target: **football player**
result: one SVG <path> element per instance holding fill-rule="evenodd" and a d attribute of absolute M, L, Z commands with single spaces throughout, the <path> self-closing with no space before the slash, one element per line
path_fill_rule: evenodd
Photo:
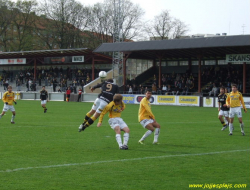
<path fill-rule="evenodd" d="M 152 91 L 151 90 L 147 90 L 146 93 L 146 97 L 143 98 L 140 103 L 139 114 L 139 121 L 143 128 L 147 129 L 147 131 L 143 136 L 138 142 L 140 144 L 144 144 L 144 140 L 155 131 L 154 135 L 154 139 L 153 144 L 159 144 L 158 141 L 158 139 L 160 131 L 160 125 L 156 122 L 155 117 L 151 110 L 150 99 L 152 95 Z"/>
<path fill-rule="evenodd" d="M 7 89 L 7 90 L 4 94 L 2 99 L 4 103 L 3 111 L 2 112 L 0 115 L 0 120 L 9 109 L 12 113 L 11 122 L 11 124 L 15 124 L 14 119 L 15 119 L 15 115 L 16 115 L 15 109 L 13 105 L 13 103 L 17 104 L 17 102 L 16 102 L 14 97 L 15 97 L 14 91 L 13 93 L 12 90 L 12 86 L 8 86 Z"/>
<path fill-rule="evenodd" d="M 113 83 L 113 79 L 109 79 L 100 84 L 98 84 L 91 88 L 92 93 L 96 88 L 101 88 L 102 92 L 99 94 L 97 99 L 96 99 L 92 108 L 86 115 L 84 121 L 79 127 L 79 132 L 83 131 L 84 130 L 88 127 L 93 124 L 95 120 L 99 117 L 101 113 L 108 104 L 113 100 L 113 96 L 117 93 L 119 92 L 119 87 L 115 84 Z"/>
<path fill-rule="evenodd" d="M 121 117 L 121 112 L 125 109 L 125 105 L 122 100 L 123 99 L 122 95 L 118 94 L 117 93 L 114 97 L 113 101 L 108 104 L 102 112 L 100 116 L 99 121 L 97 125 L 97 127 L 100 127 L 102 123 L 103 118 L 106 113 L 109 112 L 109 123 L 112 129 L 115 131 L 116 135 L 116 140 L 121 150 L 126 150 L 128 149 L 129 131 L 130 131 L 127 125 L 123 120 Z M 121 134 L 121 130 L 124 131 L 123 140 L 123 145 L 122 143 Z"/>
<path fill-rule="evenodd" d="M 229 135 L 232 135 L 233 130 L 233 126 L 234 116 L 237 115 L 240 125 L 242 135 L 244 136 L 245 135 L 244 128 L 244 124 L 242 120 L 241 104 L 243 108 L 245 113 L 247 113 L 247 110 L 245 106 L 244 101 L 242 94 L 238 91 L 236 83 L 231 85 L 232 89 L 232 92 L 228 94 L 226 102 L 228 108 L 230 108 L 229 115 Z"/>
<path fill-rule="evenodd" d="M 48 112 L 47 111 L 46 104 L 49 100 L 48 99 L 48 93 L 46 89 L 45 91 L 45 86 L 43 86 L 41 92 L 40 90 L 40 95 L 41 105 L 44 110 L 44 113 Z"/>
<path fill-rule="evenodd" d="M 227 127 L 229 123 L 229 109 L 226 104 L 227 94 L 226 92 L 225 94 L 225 89 L 226 88 L 222 87 L 220 89 L 220 94 L 218 96 L 218 112 L 219 110 L 218 118 L 221 122 L 221 123 L 223 126 L 221 130 L 224 131 Z M 226 120 L 226 122 L 225 120 L 224 122 L 223 115 Z"/>

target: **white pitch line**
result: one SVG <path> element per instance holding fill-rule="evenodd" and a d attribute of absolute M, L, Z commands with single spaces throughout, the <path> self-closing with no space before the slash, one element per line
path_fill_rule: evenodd
<path fill-rule="evenodd" d="M 26 127 L 65 127 L 63 126 L 70 127 L 74 127 L 78 128 L 79 127 L 78 124 L 74 126 L 70 125 L 71 124 L 67 125 L 54 125 L 52 124 L 51 126 L 41 125 L 31 126 L 29 125 L 25 126 L 21 126 L 17 124 L 16 125 L 12 125 L 7 127 L 0 127 L 3 128 L 13 128 L 20 127 L 18 128 L 23 127 L 21 128 Z M 186 121 L 188 122 L 182 121 L 184 122 L 162 122 L 159 124 L 193 124 L 197 123 L 197 124 L 199 123 L 204 124 L 204 121 L 196 122 L 190 122 Z M 140 123 L 138 122 L 136 123 L 126 123 L 130 126 L 131 125 L 139 125 L 140 127 Z M 207 121 L 209 122 L 205 122 L 208 123 L 218 123 L 218 121 Z M 103 126 L 110 126 L 107 124 L 103 124 Z"/>
<path fill-rule="evenodd" d="M 4 173 L 22 171 L 26 170 L 39 169 L 54 168 L 63 167 L 76 166 L 80 166 L 96 164 L 105 163 L 120 162 L 135 161 L 139 160 L 156 159 L 162 158 L 179 157 L 197 156 L 210 155 L 217 154 L 230 153 L 239 152 L 250 151 L 250 149 L 247 149 L 243 150 L 239 150 L 223 151 L 213 152 L 203 153 L 187 154 L 171 155 L 167 155 L 150 157 L 132 158 L 128 159 L 110 160 L 99 161 L 91 162 L 80 163 L 62 164 L 57 165 L 41 166 L 34 167 L 20 168 L 12 169 L 0 170 L 0 173 Z"/>

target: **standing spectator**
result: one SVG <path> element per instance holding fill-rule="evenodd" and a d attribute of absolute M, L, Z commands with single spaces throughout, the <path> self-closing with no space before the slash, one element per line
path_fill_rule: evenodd
<path fill-rule="evenodd" d="M 70 98 L 71 91 L 69 86 L 68 89 L 66 92 L 66 101 L 69 102 Z"/>
<path fill-rule="evenodd" d="M 16 85 L 17 88 L 17 85 L 19 78 L 17 74 L 15 77 Z"/>
<path fill-rule="evenodd" d="M 48 86 L 48 77 L 45 77 L 45 87 Z"/>
<path fill-rule="evenodd" d="M 0 84 L 2 87 L 3 83 L 3 77 L 4 76 L 0 75 Z"/>
<path fill-rule="evenodd" d="M 153 84 L 157 85 L 157 80 L 156 75 L 154 75 L 153 80 Z"/>
<path fill-rule="evenodd" d="M 83 79 L 82 81 L 81 79 L 81 84 L 80 84 L 82 88 L 83 90 L 84 88 L 85 84 Z"/>
<path fill-rule="evenodd" d="M 28 91 L 31 90 L 32 80 L 30 78 L 28 81 Z"/>
<path fill-rule="evenodd" d="M 20 79 L 18 79 L 17 84 L 17 91 L 21 91 L 21 83 Z"/>
<path fill-rule="evenodd" d="M 82 94 L 82 90 L 83 89 L 79 88 L 78 93 L 78 103 L 80 99 Z"/>
<path fill-rule="evenodd" d="M 57 81 L 55 77 L 52 83 L 53 87 L 53 92 L 56 92 L 57 82 Z"/>

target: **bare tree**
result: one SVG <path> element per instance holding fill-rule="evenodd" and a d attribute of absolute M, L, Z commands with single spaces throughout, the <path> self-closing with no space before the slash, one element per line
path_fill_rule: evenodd
<path fill-rule="evenodd" d="M 44 0 L 40 5 L 40 13 L 44 19 L 40 19 L 38 25 L 40 25 L 40 28 L 46 28 L 40 33 L 41 38 L 48 46 L 51 50 L 56 44 L 60 48 L 69 48 L 76 47 L 77 42 L 81 42 L 81 34 L 80 29 L 84 29 L 89 21 L 88 16 L 88 9 L 81 4 L 74 0 Z"/>
<path fill-rule="evenodd" d="M 179 38 L 180 36 L 185 34 L 188 30 L 188 26 L 183 22 L 178 19 L 171 17 L 168 10 L 166 10 L 159 14 L 160 15 L 155 16 L 154 20 L 149 22 L 150 23 L 145 24 L 145 27 L 144 27 L 147 34 L 151 39 L 156 40 L 161 40 L 168 39 Z"/>
<path fill-rule="evenodd" d="M 36 39 L 34 38 L 35 32 L 34 34 L 34 29 L 32 26 L 34 22 L 35 24 L 37 18 L 35 14 L 37 3 L 36 1 L 32 0 L 27 1 L 25 0 L 24 1 L 18 0 L 14 5 L 14 7 L 12 11 L 13 18 L 12 23 L 13 40 L 11 44 L 11 49 L 15 51 L 28 50 L 33 50 L 36 45 Z"/>
<path fill-rule="evenodd" d="M 107 42 L 112 42 L 113 38 L 113 36 L 114 22 L 113 24 L 114 17 L 113 0 L 107 0 L 103 3 L 98 3 L 94 5 L 91 9 L 91 21 L 88 26 L 88 30 L 90 31 L 88 34 L 89 38 L 93 39 L 89 45 L 94 48 L 95 47 L 96 47 L 102 43 Z M 137 5 L 133 4 L 130 0 L 124 0 L 124 10 L 122 19 L 123 33 L 122 32 L 123 39 L 130 40 L 134 39 L 139 36 L 140 36 L 141 22 L 142 17 L 144 13 L 142 9 Z"/>
<path fill-rule="evenodd" d="M 6 0 L 0 0 L 0 51 L 10 51 L 10 49 L 9 45 L 12 39 L 12 37 L 10 34 L 11 26 L 13 18 L 13 13 L 12 15 L 11 10 L 13 7 L 13 2 Z"/>

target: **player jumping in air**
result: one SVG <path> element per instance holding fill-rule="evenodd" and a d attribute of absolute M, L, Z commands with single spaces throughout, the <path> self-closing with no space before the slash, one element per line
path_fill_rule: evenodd
<path fill-rule="evenodd" d="M 97 127 L 100 127 L 102 123 L 103 118 L 106 113 L 109 112 L 109 123 L 112 129 L 115 131 L 116 135 L 116 140 L 121 150 L 127 150 L 128 148 L 127 143 L 128 145 L 129 135 L 129 131 L 130 131 L 127 125 L 123 120 L 121 117 L 121 112 L 125 109 L 125 105 L 122 100 L 123 96 L 119 94 L 115 94 L 117 95 L 114 95 L 114 100 L 108 104 L 102 112 L 100 116 L 99 121 L 97 125 Z M 121 130 L 124 131 L 123 140 L 123 145 L 122 143 L 121 134 Z"/>
<path fill-rule="evenodd" d="M 4 94 L 2 99 L 4 103 L 4 105 L 2 113 L 0 115 L 0 120 L 9 109 L 12 113 L 13 114 L 11 118 L 11 124 L 15 124 L 14 119 L 15 119 L 15 115 L 16 115 L 15 109 L 13 105 L 13 103 L 17 104 L 14 98 L 15 96 L 14 92 L 12 92 L 12 86 L 8 86 L 7 90 L 9 90 L 4 93 Z"/>
<path fill-rule="evenodd" d="M 218 118 L 221 122 L 221 123 L 223 126 L 221 130 L 224 131 L 227 127 L 229 123 L 229 109 L 226 104 L 226 101 L 228 93 L 225 93 L 225 89 L 226 88 L 222 87 L 220 89 L 220 94 L 218 96 L 218 112 L 219 110 Z M 225 117 L 226 121 L 224 121 L 223 116 Z"/>
<path fill-rule="evenodd" d="M 45 113 L 47 112 L 46 103 L 49 102 L 48 97 L 48 93 L 46 89 L 45 91 L 45 86 L 43 86 L 41 92 L 40 90 L 40 95 L 41 105 L 44 110 L 44 114 Z"/>
<path fill-rule="evenodd" d="M 80 126 L 79 128 L 79 132 L 83 131 L 84 130 L 88 127 L 93 124 L 95 120 L 99 117 L 101 113 L 108 104 L 113 100 L 113 96 L 117 93 L 118 93 L 119 89 L 117 85 L 113 83 L 113 79 L 108 79 L 108 80 L 91 88 L 92 93 L 96 88 L 100 88 L 100 86 L 102 91 L 99 95 L 97 99 L 96 99 L 92 108 L 86 115 L 84 121 Z"/>
<path fill-rule="evenodd" d="M 139 114 L 139 121 L 142 126 L 147 129 L 148 129 L 147 131 L 139 141 L 138 143 L 140 144 L 144 144 L 144 140 L 155 131 L 153 144 L 158 144 L 158 139 L 160 131 L 160 125 L 156 122 L 155 117 L 151 110 L 150 101 L 149 101 L 152 95 L 152 91 L 151 90 L 147 90 L 146 95 L 147 96 L 143 98 L 140 103 Z"/>
<path fill-rule="evenodd" d="M 233 133 L 233 126 L 234 116 L 237 115 L 240 125 L 242 135 L 244 136 L 245 135 L 244 128 L 244 124 L 242 120 L 242 119 L 241 104 L 246 114 L 247 112 L 247 110 L 245 106 L 244 101 L 242 94 L 238 91 L 236 83 L 231 85 L 232 89 L 232 92 L 228 94 L 226 102 L 228 108 L 230 108 L 229 115 L 229 135 L 232 135 Z"/>

